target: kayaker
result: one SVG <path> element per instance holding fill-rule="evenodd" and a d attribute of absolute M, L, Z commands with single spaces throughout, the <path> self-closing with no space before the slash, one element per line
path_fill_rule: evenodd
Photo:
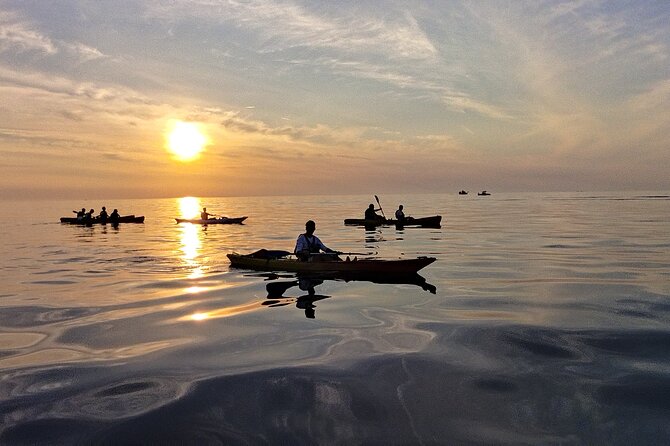
<path fill-rule="evenodd" d="M 373 204 L 370 204 L 368 208 L 366 209 L 365 214 L 365 219 L 368 220 L 383 220 L 384 218 L 376 213 L 376 212 L 381 210 L 381 208 L 377 209 L 375 209 Z"/>
<path fill-rule="evenodd" d="M 297 239 L 294 254 L 301 260 L 306 261 L 310 258 L 312 254 L 317 254 L 321 251 L 335 254 L 337 252 L 329 248 L 324 245 L 317 236 L 314 235 L 315 227 L 315 221 L 310 220 L 305 223 L 305 233 L 300 235 Z"/>
<path fill-rule="evenodd" d="M 90 222 L 93 220 L 94 216 L 94 209 L 90 209 L 90 211 L 85 214 L 83 220 L 86 222 Z"/>
<path fill-rule="evenodd" d="M 106 223 L 108 218 L 108 214 L 104 205 L 98 217 L 100 220 L 102 224 L 104 224 Z"/>
<path fill-rule="evenodd" d="M 214 215 L 207 212 L 206 207 L 203 207 L 203 209 L 200 215 L 202 220 L 208 220 L 210 215 Z"/>
<path fill-rule="evenodd" d="M 112 225 L 118 225 L 120 218 L 120 216 L 117 209 L 114 209 L 110 215 L 109 216 L 109 220 Z"/>
<path fill-rule="evenodd" d="M 80 211 L 73 211 L 75 210 L 71 211 L 76 214 L 77 221 L 78 220 L 82 220 L 84 217 L 86 213 L 85 207 L 84 209 L 83 207 Z"/>
<path fill-rule="evenodd" d="M 405 215 L 403 211 L 403 206 L 404 205 L 400 204 L 398 209 L 395 212 L 395 217 L 398 222 L 402 222 L 405 221 Z"/>

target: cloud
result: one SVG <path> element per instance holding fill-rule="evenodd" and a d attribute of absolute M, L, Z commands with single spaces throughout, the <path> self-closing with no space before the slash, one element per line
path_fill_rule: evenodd
<path fill-rule="evenodd" d="M 287 137 L 294 141 L 300 141 L 323 144 L 342 144 L 344 141 L 349 142 L 353 139 L 360 136 L 362 129 L 333 129 L 324 125 L 310 126 L 271 126 L 261 121 L 243 117 L 235 112 L 227 112 L 220 122 L 223 127 L 229 130 L 249 135 L 258 135 L 278 137 Z"/>
<path fill-rule="evenodd" d="M 22 52 L 25 51 L 36 51 L 47 54 L 54 54 L 58 51 L 51 39 L 37 31 L 29 24 L 20 20 L 16 14 L 8 11 L 0 10 L 0 52 L 6 51 L 11 49 Z"/>
<path fill-rule="evenodd" d="M 97 49 L 80 42 L 70 42 L 51 38 L 39 31 L 34 25 L 23 19 L 16 13 L 10 11 L 0 10 L 0 53 L 4 52 L 13 51 L 17 53 L 36 52 L 48 57 L 66 54 L 74 57 L 77 62 L 85 62 L 108 57 Z"/>
<path fill-rule="evenodd" d="M 85 62 L 101 59 L 108 57 L 97 49 L 89 46 L 82 43 L 64 43 L 63 46 L 78 57 L 80 61 Z"/>
<path fill-rule="evenodd" d="M 421 59 L 434 58 L 436 50 L 416 21 L 408 12 L 394 20 L 384 19 L 362 15 L 360 10 L 345 11 L 338 9 L 338 15 L 329 17 L 325 12 L 317 13 L 297 4 L 284 1 L 255 0 L 247 1 L 176 0 L 171 2 L 152 2 L 147 5 L 147 16 L 175 22 L 190 17 L 209 22 L 226 22 L 256 32 L 263 45 L 263 51 L 273 52 L 297 47 L 308 48 L 335 49 L 344 53 L 370 52 L 387 56 L 392 58 Z"/>
<path fill-rule="evenodd" d="M 464 111 L 471 111 L 487 117 L 499 120 L 508 120 L 513 117 L 505 111 L 495 106 L 481 102 L 465 96 L 458 96 L 446 94 L 443 98 L 443 102 L 452 108 Z"/>

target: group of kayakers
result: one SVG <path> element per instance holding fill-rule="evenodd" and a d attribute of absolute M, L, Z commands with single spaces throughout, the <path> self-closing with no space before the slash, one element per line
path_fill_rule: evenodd
<path fill-rule="evenodd" d="M 327 247 L 314 233 L 316 228 L 316 223 L 312 220 L 305 222 L 305 232 L 299 235 L 296 242 L 294 253 L 299 259 L 306 261 L 315 254 L 323 253 L 328 254 L 321 257 L 324 260 L 333 260 L 337 258 L 338 252 Z M 71 211 L 76 214 L 77 222 L 89 223 L 94 221 L 104 223 L 118 224 L 120 217 L 117 209 L 114 209 L 111 214 L 108 214 L 104 205 L 101 211 L 96 217 L 94 208 L 87 211 L 85 207 L 78 211 Z M 377 214 L 377 211 L 382 211 L 381 207 L 377 210 L 371 203 L 365 211 L 365 220 L 387 220 L 382 216 Z M 402 203 L 395 212 L 395 219 L 402 223 L 406 219 Z M 202 220 L 207 220 L 212 216 L 217 215 L 208 212 L 204 206 L 200 215 Z"/>
<path fill-rule="evenodd" d="M 100 221 L 102 224 L 109 222 L 112 224 L 118 224 L 119 222 L 120 216 L 117 209 L 114 209 L 111 214 L 108 214 L 104 205 L 101 211 L 97 216 L 94 216 L 95 210 L 91 208 L 87 213 L 86 208 L 83 208 L 79 211 L 71 211 L 76 214 L 77 221 L 84 223 L 91 222 L 95 219 Z"/>

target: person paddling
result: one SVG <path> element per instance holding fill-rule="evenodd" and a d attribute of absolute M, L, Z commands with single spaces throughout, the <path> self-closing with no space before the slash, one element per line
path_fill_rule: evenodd
<path fill-rule="evenodd" d="M 381 210 L 381 208 L 377 209 L 375 209 L 373 204 L 370 204 L 366 210 L 365 213 L 365 220 L 384 220 L 384 217 L 380 216 L 376 212 Z"/>
<path fill-rule="evenodd" d="M 79 211 L 73 211 L 75 210 L 71 211 L 76 214 L 76 217 L 78 221 L 82 220 L 84 217 L 86 213 L 86 212 L 85 208 L 83 208 Z"/>
<path fill-rule="evenodd" d="M 398 222 L 404 222 L 406 218 L 403 210 L 403 206 L 404 205 L 400 204 L 398 209 L 395 212 L 395 217 Z"/>
<path fill-rule="evenodd" d="M 213 214 L 208 213 L 206 207 L 203 207 L 203 209 L 200 215 L 201 216 L 201 220 L 208 220 L 210 216 L 211 215 L 215 215 Z"/>
<path fill-rule="evenodd" d="M 83 220 L 87 223 L 91 223 L 93 221 L 94 217 L 94 209 L 91 208 L 89 212 L 85 213 Z"/>
<path fill-rule="evenodd" d="M 104 224 L 106 224 L 108 218 L 108 214 L 104 205 L 98 217 L 99 218 L 101 223 Z"/>
<path fill-rule="evenodd" d="M 110 215 L 109 216 L 109 220 L 112 225 L 117 225 L 119 224 L 120 216 L 117 209 L 114 209 Z"/>
<path fill-rule="evenodd" d="M 314 221 L 310 220 L 305 223 L 305 233 L 301 234 L 297 239 L 294 254 L 301 260 L 305 261 L 309 260 L 312 254 L 317 254 L 321 251 L 334 254 L 334 258 L 337 258 L 337 252 L 325 246 L 318 237 L 314 235 L 315 228 L 316 226 Z"/>

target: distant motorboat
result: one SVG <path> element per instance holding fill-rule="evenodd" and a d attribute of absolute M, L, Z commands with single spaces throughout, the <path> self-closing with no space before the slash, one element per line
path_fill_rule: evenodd
<path fill-rule="evenodd" d="M 490 193 L 485 190 L 482 190 L 484 191 L 478 193 L 478 196 L 487 196 L 491 195 Z"/>
<path fill-rule="evenodd" d="M 468 193 L 468 191 L 462 190 L 460 192 L 459 190 L 459 195 L 467 195 Z"/>

